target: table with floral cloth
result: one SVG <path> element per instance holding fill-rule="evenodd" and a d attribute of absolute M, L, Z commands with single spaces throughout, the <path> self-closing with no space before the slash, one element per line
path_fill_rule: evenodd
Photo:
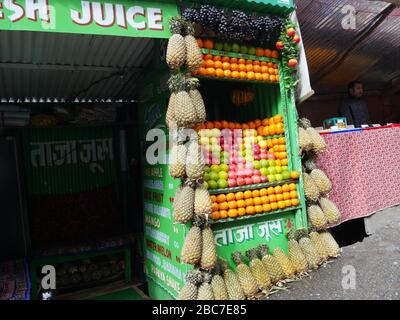
<path fill-rule="evenodd" d="M 332 182 L 333 188 L 328 197 L 335 202 L 342 214 L 341 223 L 349 220 L 368 216 L 378 211 L 400 204 L 400 126 L 392 126 L 352 132 L 325 134 L 323 136 L 327 144 L 327 151 L 319 157 L 317 165 L 326 173 Z"/>

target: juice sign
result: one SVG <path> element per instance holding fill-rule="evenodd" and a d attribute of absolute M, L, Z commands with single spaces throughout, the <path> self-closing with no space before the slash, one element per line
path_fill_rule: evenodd
<path fill-rule="evenodd" d="M 61 0 L 2 0 L 0 4 L 0 30 L 15 30 L 38 31 L 107 35 L 135 37 L 166 38 L 170 36 L 167 25 L 169 17 L 178 15 L 178 8 L 174 2 L 158 2 L 119 0 L 86 1 L 72 0 L 67 1 Z"/>

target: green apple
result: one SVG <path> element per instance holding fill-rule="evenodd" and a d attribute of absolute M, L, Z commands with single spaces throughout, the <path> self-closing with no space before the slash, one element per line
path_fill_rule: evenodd
<path fill-rule="evenodd" d="M 275 167 L 276 165 L 276 161 L 271 159 L 267 160 L 268 162 L 268 166 L 271 167 Z"/>
<path fill-rule="evenodd" d="M 209 181 L 210 179 L 210 174 L 206 172 L 204 175 L 204 179 L 205 181 Z"/>
<path fill-rule="evenodd" d="M 275 167 L 276 173 L 280 174 L 281 172 L 282 174 L 282 167 L 281 166 L 277 166 Z"/>
<path fill-rule="evenodd" d="M 219 138 L 221 136 L 221 132 L 220 129 L 216 128 L 215 128 L 211 130 L 212 133 L 210 134 L 214 137 Z"/>
<path fill-rule="evenodd" d="M 236 43 L 235 42 L 232 46 L 232 52 L 239 53 L 240 51 L 240 45 Z"/>
<path fill-rule="evenodd" d="M 218 145 L 219 143 L 219 139 L 215 137 L 213 137 L 209 138 L 209 140 L 210 144 L 214 145 Z"/>
<path fill-rule="evenodd" d="M 212 172 L 211 171 L 211 168 L 208 166 L 206 166 L 205 172 L 208 173 Z"/>
<path fill-rule="evenodd" d="M 267 141 L 263 140 L 259 141 L 259 144 L 260 148 L 265 149 L 267 148 Z"/>
<path fill-rule="evenodd" d="M 252 47 L 248 48 L 248 54 L 251 55 L 255 55 L 256 53 L 256 48 L 255 47 Z"/>
<path fill-rule="evenodd" d="M 232 50 L 232 46 L 231 44 L 226 42 L 223 47 L 224 51 L 229 52 L 233 51 Z"/>
<path fill-rule="evenodd" d="M 208 145 L 210 142 L 208 137 L 201 137 L 200 140 L 200 144 L 203 145 Z"/>
<path fill-rule="evenodd" d="M 288 172 L 289 171 L 288 166 L 282 166 L 282 172 Z"/>
<path fill-rule="evenodd" d="M 248 52 L 248 47 L 243 45 L 242 45 L 240 49 L 240 52 L 243 54 L 247 54 Z"/>
<path fill-rule="evenodd" d="M 214 165 L 211 165 L 211 168 L 212 172 L 219 173 L 220 169 L 220 166 L 216 164 L 212 164 Z M 216 179 L 211 178 L 214 180 Z"/>
<path fill-rule="evenodd" d="M 219 175 L 219 179 L 226 180 L 228 180 L 228 173 L 224 171 L 220 171 L 218 175 Z"/>
<path fill-rule="evenodd" d="M 251 155 L 246 155 L 245 159 L 246 159 L 247 162 L 253 162 L 254 161 L 254 157 Z"/>
<path fill-rule="evenodd" d="M 261 165 L 260 161 L 256 160 L 253 162 L 253 165 L 256 170 L 257 169 L 261 169 L 262 166 Z"/>
<path fill-rule="evenodd" d="M 258 136 L 256 137 L 259 144 L 264 141 L 264 138 L 262 136 Z M 260 146 L 261 148 L 261 145 Z"/>
<path fill-rule="evenodd" d="M 218 185 L 216 181 L 214 180 L 210 180 L 207 182 L 208 184 L 209 189 L 217 189 L 218 187 Z"/>
<path fill-rule="evenodd" d="M 219 155 L 221 151 L 221 149 L 222 149 L 220 145 L 216 144 L 213 144 L 212 147 L 212 152 Z"/>
<path fill-rule="evenodd" d="M 283 176 L 280 174 L 276 174 L 275 177 L 276 181 L 282 181 L 283 180 Z"/>
<path fill-rule="evenodd" d="M 285 180 L 289 180 L 290 178 L 290 172 L 286 171 L 285 170 L 282 174 L 283 179 Z"/>
<path fill-rule="evenodd" d="M 269 167 L 268 169 L 268 173 L 271 175 L 275 175 L 276 173 L 276 168 L 274 167 Z"/>
<path fill-rule="evenodd" d="M 207 182 L 203 182 L 205 183 L 203 185 L 206 190 L 210 189 L 209 188 L 209 186 Z"/>
<path fill-rule="evenodd" d="M 261 167 L 266 168 L 270 165 L 268 165 L 268 160 L 264 159 L 260 160 Z"/>
<path fill-rule="evenodd" d="M 269 173 L 267 168 L 262 167 L 260 170 L 260 173 L 264 176 L 268 176 L 268 172 Z"/>
<path fill-rule="evenodd" d="M 212 135 L 212 131 L 209 129 L 205 129 L 204 133 L 206 137 L 211 137 Z"/>
<path fill-rule="evenodd" d="M 223 179 L 219 179 L 217 183 L 218 184 L 218 188 L 223 189 L 228 187 L 228 181 Z"/>
<path fill-rule="evenodd" d="M 276 181 L 275 176 L 276 175 L 268 175 L 267 177 L 269 182 L 273 182 Z"/>
<path fill-rule="evenodd" d="M 229 170 L 229 166 L 225 164 L 221 164 L 220 166 L 220 170 L 226 172 L 230 171 Z"/>
<path fill-rule="evenodd" d="M 220 42 L 216 42 L 218 43 L 215 43 L 214 47 L 216 50 L 221 51 L 224 49 L 224 44 Z"/>

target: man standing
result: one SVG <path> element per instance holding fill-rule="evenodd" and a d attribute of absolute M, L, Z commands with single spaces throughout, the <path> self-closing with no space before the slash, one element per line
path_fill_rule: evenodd
<path fill-rule="evenodd" d="M 371 123 L 368 108 L 365 102 L 361 99 L 363 95 L 363 84 L 359 81 L 354 81 L 348 84 L 348 93 L 349 97 L 342 101 L 339 111 L 340 117 L 347 117 L 347 124 L 354 124 L 355 128 L 359 128 L 363 125 L 371 125 Z"/>

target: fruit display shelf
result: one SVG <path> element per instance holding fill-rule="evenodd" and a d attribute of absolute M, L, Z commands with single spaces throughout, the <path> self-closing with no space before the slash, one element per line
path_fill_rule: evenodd
<path fill-rule="evenodd" d="M 278 186 L 281 186 L 285 184 L 296 183 L 296 184 L 300 181 L 296 179 L 292 179 L 288 180 L 285 180 L 266 183 L 248 185 L 229 188 L 219 189 L 209 189 L 209 191 L 210 195 L 223 194 L 232 193 L 242 191 L 259 189 Z"/>
<path fill-rule="evenodd" d="M 268 215 L 269 216 L 277 214 L 282 214 L 284 213 L 301 209 L 301 206 L 294 206 L 283 209 L 275 210 L 273 211 L 260 213 L 256 213 L 252 215 L 245 215 L 240 217 L 234 218 L 228 218 L 215 220 L 211 223 L 216 224 L 217 224 L 233 222 L 260 218 L 260 217 Z"/>
<path fill-rule="evenodd" d="M 258 61 L 265 62 L 271 62 L 279 64 L 279 59 L 274 58 L 270 58 L 263 56 L 250 55 L 246 54 L 232 52 L 228 52 L 215 50 L 214 49 L 210 50 L 202 47 L 201 52 L 204 54 L 211 54 L 211 55 L 224 57 L 235 58 L 241 59 Z"/>
<path fill-rule="evenodd" d="M 208 76 L 196 75 L 194 76 L 201 80 L 208 80 L 223 81 L 236 82 L 245 83 L 260 84 L 279 85 L 279 81 L 277 82 L 268 81 L 260 80 L 248 80 L 231 78 L 212 76 Z"/>

